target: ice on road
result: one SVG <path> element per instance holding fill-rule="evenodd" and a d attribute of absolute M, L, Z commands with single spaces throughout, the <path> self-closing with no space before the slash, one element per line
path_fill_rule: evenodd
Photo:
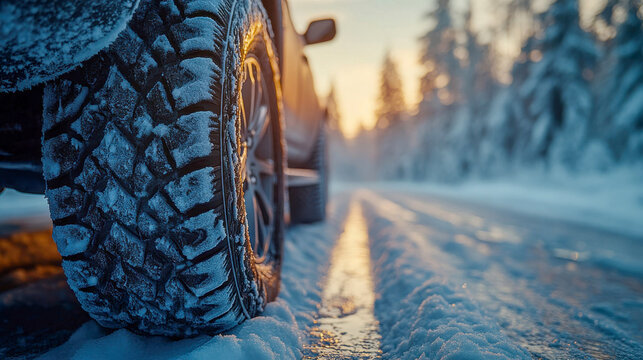
<path fill-rule="evenodd" d="M 92 321 L 86 322 L 65 343 L 42 354 L 42 358 L 101 358 L 200 359 L 215 356 L 231 359 L 311 358 L 340 359 L 348 358 L 423 359 L 453 358 L 482 359 L 558 358 L 643 359 L 643 273 L 639 260 L 643 258 L 643 239 L 581 224 L 469 202 L 457 197 L 441 197 L 428 192 L 382 189 L 345 189 L 332 195 L 330 219 L 323 224 L 290 227 L 287 235 L 282 290 L 277 301 L 269 305 L 264 315 L 249 321 L 226 334 L 181 340 L 140 336 L 124 330 L 110 331 L 100 328 Z M 29 304 L 16 304 L 17 288 L 0 293 L 0 312 L 29 311 Z M 11 330 L 26 324 L 4 323 L 5 333 L 35 341 L 38 336 L 48 336 L 45 328 L 30 335 Z M 0 357 L 7 357 L 7 346 L 0 345 Z M 51 290 L 43 286 L 41 297 L 46 298 Z"/>
<path fill-rule="evenodd" d="M 311 330 L 311 342 L 306 348 L 305 358 L 379 358 L 381 354 L 378 322 L 374 315 L 374 306 L 375 296 L 372 276 L 368 232 L 360 203 L 353 202 L 345 222 L 344 230 L 337 242 L 331 256 L 330 265 L 324 287 L 321 307 L 316 324 Z"/>

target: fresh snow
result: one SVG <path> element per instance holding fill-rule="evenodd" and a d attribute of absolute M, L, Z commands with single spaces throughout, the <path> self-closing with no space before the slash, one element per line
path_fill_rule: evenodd
<path fill-rule="evenodd" d="M 52 237 L 58 243 L 58 250 L 61 256 L 68 256 L 78 254 L 86 250 L 92 235 L 90 230 L 80 226 L 71 224 L 73 225 L 65 225 L 56 227 L 53 231 Z"/>
<path fill-rule="evenodd" d="M 562 187 L 563 180 L 556 186 L 531 179 L 533 194 L 524 195 L 528 181 L 499 184 L 469 183 L 456 186 L 398 183 L 361 185 L 356 189 L 346 184 L 335 188 L 329 220 L 324 224 L 290 227 L 287 233 L 281 291 L 277 301 L 267 305 L 265 312 L 224 334 L 179 340 L 137 335 L 126 330 L 111 331 L 101 328 L 93 321 L 86 323 L 64 344 L 43 355 L 42 359 L 127 358 L 156 359 L 200 359 L 215 356 L 228 359 L 293 359 L 308 355 L 311 342 L 336 350 L 338 359 L 349 344 L 333 345 L 333 341 L 347 339 L 340 334 L 316 333 L 324 322 L 343 321 L 362 310 L 353 310 L 340 298 L 338 304 L 325 303 L 329 285 L 325 280 L 335 261 L 331 253 L 341 232 L 345 229 L 343 236 L 357 236 L 349 228 L 355 214 L 346 217 L 349 208 L 358 207 L 360 228 L 367 238 L 362 244 L 370 249 L 374 294 L 363 294 L 375 299 L 374 314 L 381 337 L 381 357 L 388 359 L 416 359 L 465 358 L 469 359 L 580 358 L 602 354 L 636 358 L 643 354 L 643 339 L 640 335 L 640 296 L 633 284 L 638 284 L 643 273 L 640 263 L 643 247 L 639 237 L 628 237 L 581 224 L 575 225 L 560 219 L 571 212 L 564 205 L 589 206 L 581 201 L 583 192 L 609 195 L 598 179 L 578 179 L 575 192 Z M 0 197 L 0 215 L 12 214 L 16 204 L 32 203 L 31 210 L 37 212 L 45 201 L 41 196 L 26 196 L 9 192 Z M 537 199 L 542 208 L 549 201 L 550 214 L 514 210 L 510 204 L 536 204 Z M 566 193 L 578 202 L 558 198 Z M 333 313 L 340 310 L 341 316 L 326 315 Z"/>
<path fill-rule="evenodd" d="M 626 237 L 562 221 L 526 215 L 415 191 L 401 191 L 382 187 L 376 192 L 371 190 L 359 194 L 365 209 L 373 258 L 377 297 L 375 312 L 381 323 L 383 349 L 386 358 L 511 358 L 640 358 L 643 354 L 641 303 L 641 271 L 629 271 L 627 264 L 638 264 L 643 253 L 641 238 Z M 602 254 L 611 255 L 611 264 L 599 259 Z"/>
<path fill-rule="evenodd" d="M 369 234 L 372 242 L 373 256 L 375 263 L 375 274 L 379 281 L 376 314 L 380 320 L 382 332 L 382 349 L 388 359 L 531 359 L 530 355 L 507 338 L 493 319 L 484 316 L 463 285 L 450 276 L 450 268 L 442 266 L 444 260 L 438 260 L 439 252 L 434 249 L 431 240 L 408 225 L 416 221 L 416 214 L 370 192 L 362 195 L 366 204 L 366 217 L 370 219 Z"/>
<path fill-rule="evenodd" d="M 169 183 L 165 188 L 169 196 L 180 211 L 184 212 L 200 204 L 206 204 L 212 199 L 215 193 L 213 177 L 214 178 L 215 169 L 211 167 L 205 167 L 205 168 L 197 170 Z"/>
<path fill-rule="evenodd" d="M 19 220 L 28 217 L 39 218 L 44 217 L 49 218 L 49 209 L 46 201 L 43 195 L 20 193 L 11 189 L 6 189 L 0 193 L 0 218 L 4 222 L 9 222 Z M 51 222 L 48 218 L 47 223 Z"/>
<path fill-rule="evenodd" d="M 402 182 L 374 183 L 365 186 L 374 189 L 394 189 L 411 192 L 417 192 L 493 206 L 519 213 L 564 221 L 568 221 L 616 233 L 639 237 L 643 236 L 643 171 L 628 169 L 622 169 L 608 174 L 599 174 L 576 176 L 563 173 L 556 176 L 525 173 L 499 179 L 473 179 L 450 185 L 441 183 L 423 182 Z M 350 183 L 345 183 L 342 187 L 351 188 Z"/>
<path fill-rule="evenodd" d="M 321 299 L 320 279 L 326 271 L 328 258 L 336 237 L 341 228 L 346 205 L 332 207 L 328 223 L 289 229 L 285 243 L 285 262 L 283 266 L 282 284 L 278 300 L 267 305 L 263 315 L 247 321 L 227 333 L 210 337 L 200 336 L 192 339 L 174 340 L 162 337 L 150 337 L 138 335 L 126 330 L 109 331 L 100 327 L 93 321 L 88 322 L 76 331 L 66 343 L 41 356 L 40 359 L 143 359 L 210 359 L 214 356 L 224 359 L 301 359 L 304 344 L 307 338 L 307 328 L 313 324 L 316 311 Z"/>
<path fill-rule="evenodd" d="M 111 44 L 124 29 L 138 6 L 138 0 L 117 1 L 105 0 L 98 0 L 87 2 L 67 2 L 52 6 L 48 1 L 40 0 L 12 0 L 0 2 L 0 68 L 3 76 L 0 82 L 0 91 L 21 91 L 54 78 L 72 69 Z"/>
<path fill-rule="evenodd" d="M 183 109 L 191 105 L 204 101 L 211 101 L 212 96 L 211 92 L 213 86 L 221 71 L 211 58 L 190 58 L 182 61 L 179 65 L 181 71 L 183 71 L 195 80 L 182 84 L 172 90 L 172 95 L 176 103 L 177 109 Z"/>

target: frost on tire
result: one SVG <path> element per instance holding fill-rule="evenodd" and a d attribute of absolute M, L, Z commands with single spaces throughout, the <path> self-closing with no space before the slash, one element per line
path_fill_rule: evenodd
<path fill-rule="evenodd" d="M 43 160 L 47 195 L 54 224 L 54 238 L 63 257 L 63 266 L 69 282 L 84 309 L 101 324 L 108 327 L 126 327 L 142 333 L 180 336 L 223 331 L 262 311 L 268 298 L 265 284 L 278 279 L 278 264 L 274 273 L 256 270 L 246 232 L 242 190 L 238 185 L 238 116 L 237 99 L 242 49 L 251 29 L 260 33 L 270 56 L 274 55 L 265 12 L 258 1 L 177 1 L 143 1 L 129 25 L 111 46 L 86 62 L 78 69 L 49 84 L 44 95 Z"/>

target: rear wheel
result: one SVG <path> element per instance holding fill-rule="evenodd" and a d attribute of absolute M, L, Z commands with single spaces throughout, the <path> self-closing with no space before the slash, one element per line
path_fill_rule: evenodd
<path fill-rule="evenodd" d="M 291 219 L 293 223 L 311 223 L 325 220 L 328 197 L 328 161 L 325 126 L 322 122 L 319 132 L 315 147 L 308 163 L 308 168 L 315 171 L 318 174 L 317 181 L 312 184 L 290 187 L 289 190 L 289 197 L 291 213 Z"/>
<path fill-rule="evenodd" d="M 62 256 L 65 273 L 83 308 L 104 327 L 126 327 L 138 332 L 176 336 L 224 331 L 259 313 L 278 294 L 283 236 L 284 167 L 278 68 L 265 12 L 258 0 L 226 1 L 185 1 L 143 1 L 130 23 L 113 45 L 85 63 L 83 67 L 49 85 L 45 91 L 43 164 L 51 213 L 54 224 L 53 236 Z"/>

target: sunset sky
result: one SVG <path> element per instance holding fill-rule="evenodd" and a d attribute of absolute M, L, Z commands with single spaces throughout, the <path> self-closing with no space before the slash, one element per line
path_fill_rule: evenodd
<path fill-rule="evenodd" d="M 412 108 L 418 101 L 419 79 L 423 72 L 418 62 L 420 51 L 419 37 L 427 31 L 429 25 L 425 15 L 435 4 L 435 0 L 289 0 L 290 8 L 295 25 L 299 31 L 304 32 L 309 21 L 316 18 L 331 16 L 338 21 L 338 35 L 333 42 L 312 46 L 306 49 L 315 77 L 316 87 L 320 96 L 325 96 L 333 83 L 335 88 L 340 109 L 343 119 L 342 127 L 347 136 L 354 136 L 362 126 L 368 128 L 372 127 L 375 121 L 374 116 L 375 102 L 378 93 L 379 69 L 386 52 L 390 51 L 397 63 L 404 85 L 404 90 L 408 105 Z M 498 21 L 499 15 L 496 8 L 491 5 L 499 0 L 474 0 L 474 26 L 479 29 L 484 29 Z M 587 17 L 603 4 L 605 0 L 586 0 L 581 2 L 583 14 Z M 506 43 L 501 49 L 510 57 L 520 48 L 507 38 Z M 465 6 L 468 0 L 453 0 L 454 6 Z M 549 0 L 542 0 L 541 8 L 545 9 Z"/>

